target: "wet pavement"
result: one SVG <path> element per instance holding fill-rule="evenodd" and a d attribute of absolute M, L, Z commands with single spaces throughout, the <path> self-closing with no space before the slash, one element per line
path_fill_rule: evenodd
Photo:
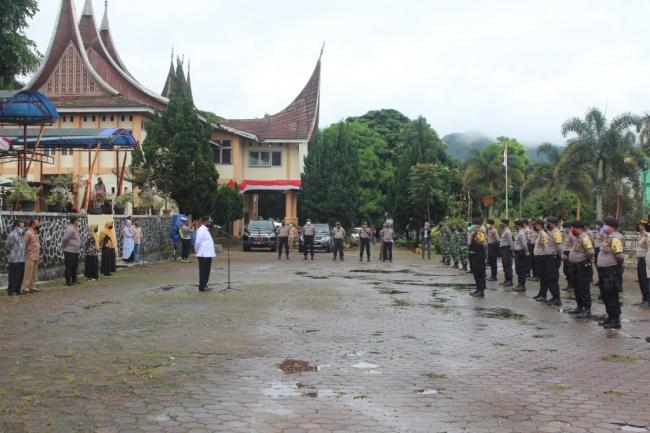
<path fill-rule="evenodd" d="M 278 260 L 269 252 L 231 252 L 231 291 L 219 291 L 226 287 L 226 257 L 222 253 L 213 264 L 211 292 L 199 293 L 196 284 L 197 265 L 167 262 L 125 269 L 110 277 L 71 288 L 57 282 L 43 284 L 41 294 L 0 298 L 0 433 L 107 433 L 154 432 L 177 433 L 232 432 L 280 433 L 483 432 L 591 432 L 650 431 L 650 310 L 630 305 L 641 296 L 628 270 L 621 331 L 605 331 L 593 320 L 575 320 L 565 312 L 572 304 L 566 291 L 563 309 L 533 302 L 538 283 L 530 282 L 528 293 L 522 296 L 489 282 L 486 299 L 470 298 L 472 275 L 443 266 L 437 258 L 427 262 L 406 251 L 397 251 L 394 263 L 359 262 L 356 253 L 346 253 L 346 262 L 333 262 L 330 255 L 318 254 L 315 261 L 303 261 L 301 256 Z M 594 314 L 604 315 L 603 304 L 594 303 Z"/>

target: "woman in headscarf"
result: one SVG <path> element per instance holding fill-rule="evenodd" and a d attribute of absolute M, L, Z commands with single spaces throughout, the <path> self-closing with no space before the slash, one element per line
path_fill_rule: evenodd
<path fill-rule="evenodd" d="M 95 223 L 94 224 L 89 225 L 89 234 L 85 243 L 85 262 L 84 275 L 88 280 L 93 281 L 97 279 L 99 275 L 99 267 L 98 256 L 99 250 L 98 227 Z"/>
<path fill-rule="evenodd" d="M 99 235 L 99 243 L 102 253 L 100 270 L 104 276 L 110 276 L 112 272 L 116 272 L 116 239 L 115 232 L 113 228 L 113 220 L 108 220 Z"/>
<path fill-rule="evenodd" d="M 122 259 L 126 262 L 133 262 L 134 258 L 133 256 L 134 250 L 134 242 L 132 230 L 132 222 L 129 216 L 124 222 L 122 229 L 123 240 L 122 251 Z"/>

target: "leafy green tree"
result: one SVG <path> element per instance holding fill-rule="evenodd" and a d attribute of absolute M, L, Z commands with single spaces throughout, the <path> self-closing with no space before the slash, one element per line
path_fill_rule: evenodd
<path fill-rule="evenodd" d="M 181 61 L 177 59 L 177 65 L 169 103 L 165 110 L 158 114 L 149 126 L 148 134 L 143 144 L 143 160 L 144 168 L 149 169 L 158 188 L 168 193 L 176 202 L 182 212 L 194 215 L 212 215 L 216 212 L 218 192 L 217 185 L 218 175 L 213 160 L 213 151 L 209 142 L 211 132 L 209 126 L 200 119 L 187 88 L 183 85 L 184 75 Z M 139 159 L 137 155 L 134 160 L 138 163 Z"/>
<path fill-rule="evenodd" d="M 356 117 L 350 117 L 345 120 L 351 122 L 356 121 L 367 125 L 369 129 L 380 135 L 387 143 L 389 152 L 388 156 L 395 165 L 397 163 L 402 130 L 410 123 L 410 119 L 406 116 L 398 111 L 393 109 L 382 109 L 378 110 L 371 110 L 362 116 Z"/>
<path fill-rule="evenodd" d="M 345 122 L 339 122 L 321 132 L 305 160 L 305 167 L 302 176 L 302 193 L 300 202 L 301 214 L 303 218 L 332 223 L 338 220 L 345 226 L 350 227 L 355 223 L 359 204 L 359 183 L 357 146 L 353 140 L 349 125 Z"/>
<path fill-rule="evenodd" d="M 409 191 L 411 201 L 415 204 L 417 208 L 424 208 L 426 212 L 422 215 L 423 221 L 431 221 L 431 206 L 437 203 L 445 203 L 447 199 L 447 195 L 444 186 L 445 180 L 449 175 L 449 168 L 441 164 L 423 163 L 419 163 L 411 167 Z"/>
<path fill-rule="evenodd" d="M 219 185 L 217 189 L 217 204 L 214 216 L 215 221 L 228 228 L 232 221 L 239 219 L 243 217 L 244 200 L 242 195 L 239 191 L 238 185 L 236 183 L 231 186 L 229 185 Z"/>
<path fill-rule="evenodd" d="M 426 163 L 450 166 L 453 162 L 446 151 L 446 145 L 439 138 L 436 132 L 427 122 L 425 118 L 420 116 L 408 124 L 402 131 L 400 139 L 398 163 L 395 169 L 395 179 L 391 193 L 392 208 L 390 211 L 398 228 L 404 228 L 414 217 L 418 218 L 425 214 L 425 206 L 417 206 L 413 201 L 410 193 L 411 185 L 411 168 L 420 163 Z M 439 202 L 436 202 L 430 216 L 435 220 L 441 219 L 447 214 L 447 197 L 451 190 L 451 177 L 447 177 L 447 184 L 443 186 L 444 195 Z"/>
<path fill-rule="evenodd" d="M 516 185 L 515 189 L 509 189 L 509 197 L 518 198 L 518 190 L 524 181 L 524 174 L 529 162 L 526 156 L 526 149 L 513 138 L 502 136 L 497 138 L 497 142 L 488 145 L 480 151 L 475 149 L 470 152 L 470 156 L 464 164 L 463 185 L 466 191 L 470 191 L 473 198 L 477 200 L 481 207 L 485 209 L 491 217 L 495 203 L 501 209 L 505 209 L 505 169 L 503 162 L 504 146 L 508 146 L 508 178 L 509 184 Z"/>
<path fill-rule="evenodd" d="M 15 80 L 15 75 L 25 75 L 36 70 L 42 57 L 36 48 L 36 42 L 26 37 L 24 30 L 27 26 L 27 20 L 33 17 L 38 10 L 38 2 L 34 0 L 2 0 L 0 4 L 0 88 L 16 87 L 20 84 Z"/>
<path fill-rule="evenodd" d="M 583 120 L 577 117 L 569 119 L 563 124 L 561 130 L 563 135 L 576 134 L 573 138 L 569 139 L 566 149 L 555 170 L 568 178 L 574 178 L 578 175 L 591 180 L 594 188 L 596 218 L 602 219 L 604 207 L 603 202 L 606 188 L 609 182 L 618 182 L 625 175 L 624 171 L 626 154 L 630 150 L 628 133 L 631 127 L 640 125 L 640 117 L 627 113 L 621 114 L 608 123 L 604 114 L 595 107 L 588 110 Z"/>

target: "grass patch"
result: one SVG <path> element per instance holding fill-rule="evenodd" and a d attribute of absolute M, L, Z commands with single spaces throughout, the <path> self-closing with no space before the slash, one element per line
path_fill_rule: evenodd
<path fill-rule="evenodd" d="M 561 384 L 551 384 L 547 386 L 547 389 L 557 391 L 566 391 L 572 388 L 569 387 Z"/>
<path fill-rule="evenodd" d="M 637 362 L 643 360 L 643 358 L 635 355 L 617 354 L 609 354 L 601 357 L 601 361 L 613 362 L 632 363 Z"/>
<path fill-rule="evenodd" d="M 437 379 L 444 379 L 448 377 L 445 374 L 432 372 L 433 373 L 424 374 L 424 376 L 430 379 L 436 380 Z"/>

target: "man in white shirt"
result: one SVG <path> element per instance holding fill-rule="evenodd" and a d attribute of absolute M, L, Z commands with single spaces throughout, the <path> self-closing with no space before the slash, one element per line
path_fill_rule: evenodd
<path fill-rule="evenodd" d="M 203 222 L 196 233 L 196 238 L 194 247 L 199 267 L 199 291 L 208 291 L 212 290 L 208 286 L 212 260 L 216 255 L 214 242 L 209 230 L 212 224 L 212 220 L 209 216 L 203 217 Z"/>

